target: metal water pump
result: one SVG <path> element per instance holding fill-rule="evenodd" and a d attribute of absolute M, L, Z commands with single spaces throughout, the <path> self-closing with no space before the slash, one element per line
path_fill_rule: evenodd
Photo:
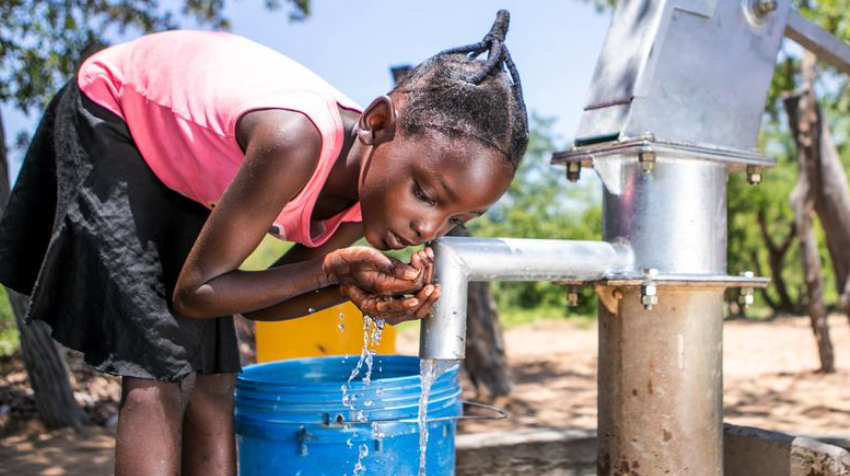
<path fill-rule="evenodd" d="M 504 239 L 446 238 L 436 241 L 437 279 L 444 289 L 431 318 L 422 321 L 420 357 L 453 360 L 465 357 L 467 281 L 556 281 L 575 286 L 593 285 L 599 297 L 598 474 L 685 475 L 723 475 L 722 342 L 723 294 L 727 288 L 738 288 L 742 305 L 752 301 L 753 288 L 767 285 L 768 280 L 751 275 L 729 276 L 726 267 L 726 186 L 729 173 L 743 171 L 751 184 L 761 183 L 762 169 L 775 163 L 757 150 L 757 137 L 782 36 L 788 36 L 846 72 L 850 72 L 850 48 L 789 9 L 789 0 L 623 0 L 616 6 L 573 147 L 554 156 L 552 163 L 566 166 L 568 179 L 577 181 L 582 169 L 593 168 L 603 183 L 603 242 Z"/>

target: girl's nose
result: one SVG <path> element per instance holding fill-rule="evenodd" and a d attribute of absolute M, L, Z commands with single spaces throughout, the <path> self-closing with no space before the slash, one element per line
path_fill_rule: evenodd
<path fill-rule="evenodd" d="M 411 227 L 414 231 L 421 242 L 426 242 L 434 239 L 438 228 L 433 220 L 423 219 L 418 220 L 412 220 Z"/>

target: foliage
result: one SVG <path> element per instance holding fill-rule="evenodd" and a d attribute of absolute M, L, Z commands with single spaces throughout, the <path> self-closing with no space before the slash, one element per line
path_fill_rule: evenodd
<path fill-rule="evenodd" d="M 533 115 L 531 122 L 531 136 L 527 154 L 508 192 L 485 216 L 471 223 L 469 227 L 475 236 L 488 237 L 498 236 L 584 240 L 599 239 L 601 232 L 601 208 L 599 198 L 587 183 L 568 184 L 562 170 L 552 168 L 549 164 L 550 156 L 557 148 L 558 137 L 552 132 L 553 120 Z M 566 308 L 565 293 L 562 286 L 550 283 L 499 283 L 492 284 L 497 303 L 502 308 Z M 595 300 L 591 290 L 585 289 L 578 312 L 588 314 L 594 312 Z"/>
<path fill-rule="evenodd" d="M 0 285 L 0 357 L 6 356 L 12 354 L 18 347 L 18 333 L 15 318 L 11 308 L 5 288 Z"/>
<path fill-rule="evenodd" d="M 23 111 L 42 107 L 46 101 L 72 74 L 83 57 L 110 43 L 110 38 L 128 31 L 149 32 L 176 28 L 188 20 L 218 29 L 228 29 L 228 20 L 223 16 L 224 0 L 186 0 L 167 3 L 170 7 L 165 7 L 155 0 L 4 0 L 0 5 L 0 101 L 10 101 Z M 310 13 L 310 0 L 286 0 L 293 6 L 289 17 L 294 20 L 305 19 Z M 281 0 L 264 0 L 267 8 L 274 9 L 281 7 Z"/>

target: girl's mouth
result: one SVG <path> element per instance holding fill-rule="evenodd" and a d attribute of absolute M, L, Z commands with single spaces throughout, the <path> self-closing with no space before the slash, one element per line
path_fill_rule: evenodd
<path fill-rule="evenodd" d="M 396 249 L 402 249 L 408 246 L 400 237 L 390 230 L 387 230 L 387 237 L 384 239 L 389 248 Z"/>

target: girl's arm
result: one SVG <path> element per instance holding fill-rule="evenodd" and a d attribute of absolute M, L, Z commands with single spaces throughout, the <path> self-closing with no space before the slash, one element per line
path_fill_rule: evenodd
<path fill-rule="evenodd" d="M 297 296 L 343 282 L 359 286 L 382 295 L 402 294 L 423 287 L 416 270 L 371 248 L 355 247 L 334 251 L 324 256 L 261 271 L 242 271 L 237 268 L 258 245 L 281 210 L 307 182 L 316 166 L 321 147 L 321 136 L 311 121 L 299 113 L 285 110 L 263 110 L 245 114 L 236 130 L 240 144 L 245 144 L 245 160 L 233 180 L 208 218 L 184 264 L 173 293 L 173 303 L 176 311 L 184 316 L 201 318 L 249 312 L 270 307 Z"/>
<path fill-rule="evenodd" d="M 316 167 L 321 148 L 321 136 L 310 120 L 300 113 L 283 110 L 268 110 L 249 113 L 239 122 L 250 124 L 245 143 L 245 160 L 231 183 L 209 216 L 185 262 L 174 290 L 173 301 L 176 312 L 189 317 L 209 317 L 246 312 L 269 307 L 289 298 L 335 284 L 324 270 L 322 259 L 318 258 L 262 271 L 241 271 L 237 268 L 258 245 L 279 213 L 307 182 Z"/>
<path fill-rule="evenodd" d="M 297 296 L 270 307 L 242 314 L 248 319 L 265 321 L 272 320 L 284 320 L 303 316 L 309 313 L 310 309 L 321 310 L 340 304 L 349 300 L 340 293 L 339 285 L 333 285 L 318 290 Z M 321 246 L 316 248 L 311 248 L 298 244 L 294 246 L 272 265 L 272 268 L 324 257 L 328 253 L 334 250 L 346 247 L 351 245 L 363 236 L 362 227 L 359 223 L 343 223 L 330 239 Z"/>

